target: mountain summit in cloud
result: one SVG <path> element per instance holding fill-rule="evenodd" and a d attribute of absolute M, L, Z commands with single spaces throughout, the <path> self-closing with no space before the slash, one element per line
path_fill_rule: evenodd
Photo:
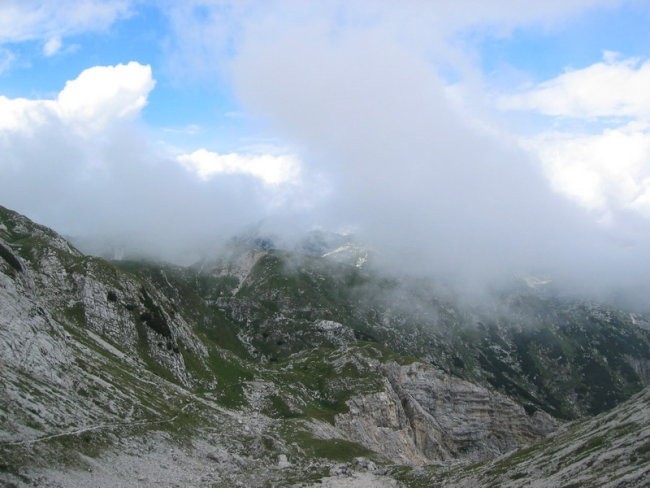
<path fill-rule="evenodd" d="M 650 247 L 649 3 L 636 0 L 408 0 L 187 0 L 0 0 L 0 206 L 0 260 L 0 482 L 13 486 L 325 486 L 643 486 L 648 474 L 648 430 Z"/>
<path fill-rule="evenodd" d="M 7 59 L 0 87 L 0 189 L 4 202 L 84 242 L 100 242 L 184 264 L 258 221 L 288 240 L 319 227 L 334 232 L 352 228 L 362 242 L 378 250 L 388 268 L 435 276 L 462 289 L 485 288 L 515 275 L 552 275 L 555 282 L 592 296 L 623 296 L 638 303 L 650 288 L 647 229 L 647 97 L 643 90 L 648 58 L 642 22 L 649 10 L 637 2 L 549 2 L 522 10 L 503 0 L 478 5 L 461 2 L 412 2 L 398 8 L 388 2 L 235 2 L 135 3 L 126 1 L 7 4 L 1 7 L 7 28 L 0 40 L 0 59 Z"/>
<path fill-rule="evenodd" d="M 197 486 L 254 486 L 325 483 L 349 487 L 352 479 L 361 478 L 366 486 L 421 486 L 423 482 L 463 486 L 509 473 L 530 481 L 583 479 L 597 485 L 625 473 L 625 486 L 641 487 L 648 474 L 647 444 L 650 434 L 647 401 L 650 378 L 650 316 L 553 295 L 552 290 L 514 284 L 478 307 L 441 291 L 425 281 L 380 273 L 355 259 L 362 256 L 348 237 L 317 233 L 297 251 L 278 248 L 271 239 L 252 234 L 230 242 L 227 250 L 188 268 L 138 259 L 112 262 L 82 254 L 56 233 L 0 206 L 0 348 L 3 393 L 0 397 L 0 482 L 13 486 L 137 486 L 172 483 Z M 581 463 L 605 457 L 610 461 L 586 468 Z"/>

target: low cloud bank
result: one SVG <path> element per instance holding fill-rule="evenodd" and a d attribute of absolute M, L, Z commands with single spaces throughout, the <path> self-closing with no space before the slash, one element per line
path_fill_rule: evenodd
<path fill-rule="evenodd" d="M 155 85 L 150 67 L 133 62 L 123 65 L 89 68 L 67 83 L 55 99 L 33 100 L 0 98 L 0 172 L 0 192 L 3 204 L 86 244 L 90 250 L 101 253 L 105 251 L 119 255 L 132 254 L 145 255 L 188 264 L 203 253 L 212 251 L 219 243 L 284 206 L 282 170 L 295 170 L 289 157 L 233 156 L 226 167 L 198 166 L 208 173 L 203 177 L 193 168 L 190 172 L 178 161 L 196 161 L 197 155 L 178 156 L 151 143 L 145 127 L 139 122 L 139 114 L 146 104 L 148 95 Z M 278 163 L 272 170 L 262 168 L 260 160 Z"/>
<path fill-rule="evenodd" d="M 186 263 L 218 247 L 218 242 L 261 222 L 263 230 L 289 240 L 312 228 L 354 231 L 359 240 L 375 250 L 380 264 L 393 272 L 432 276 L 468 291 L 493 286 L 517 276 L 544 276 L 569 290 L 600 298 L 621 298 L 643 308 L 650 288 L 650 234 L 644 204 L 643 140 L 637 146 L 628 144 L 634 128 L 644 138 L 647 131 L 637 119 L 647 112 L 635 110 L 634 100 L 600 100 L 597 112 L 563 99 L 560 105 L 549 104 L 549 93 L 584 82 L 585 75 L 634 71 L 644 80 L 647 64 L 608 59 L 590 71 L 565 75 L 534 89 L 490 102 L 480 75 L 448 39 L 452 32 L 482 22 L 478 17 L 464 23 L 451 2 L 447 13 L 423 8 L 421 17 L 399 14 L 385 3 L 369 12 L 353 1 L 350 7 L 324 3 L 317 15 L 300 9 L 284 16 L 281 2 L 269 9 L 235 10 L 237 32 L 230 37 L 218 28 L 225 19 L 210 16 L 209 31 L 195 38 L 210 44 L 212 31 L 220 36 L 214 51 L 199 45 L 201 58 L 185 56 L 195 62 L 214 64 L 233 89 L 248 115 L 264 122 L 271 133 L 294 148 L 284 153 L 220 154 L 201 148 L 175 152 L 155 144 L 138 117 L 155 85 L 150 67 L 136 63 L 87 69 L 51 100 L 0 99 L 1 202 L 67 235 L 93 238 L 115 249 Z M 599 134 L 543 133 L 523 141 L 496 110 L 536 110 L 548 116 L 599 116 L 608 108 L 616 116 L 636 117 L 619 136 L 621 147 L 632 148 L 626 164 L 635 175 L 632 182 L 623 173 L 607 174 L 608 163 L 590 164 L 590 156 L 603 154 L 590 140 Z M 538 14 L 547 20 L 577 7 L 579 2 L 547 2 L 554 7 Z M 440 74 L 450 63 L 460 80 L 453 82 Z M 515 16 L 507 16 L 509 26 L 533 21 Z M 487 24 L 493 27 L 499 17 L 485 14 Z M 631 188 L 638 198 L 620 197 Z M 445 14 L 456 27 L 445 27 Z M 191 15 L 178 25 L 191 25 Z M 197 39 L 188 37 L 184 49 Z M 430 25 L 441 27 L 432 35 Z"/>

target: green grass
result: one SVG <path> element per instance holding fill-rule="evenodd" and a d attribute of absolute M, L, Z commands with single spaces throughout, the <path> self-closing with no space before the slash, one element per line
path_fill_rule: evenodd
<path fill-rule="evenodd" d="M 228 408 L 239 408 L 246 405 L 246 399 L 244 393 L 244 385 L 246 381 L 250 381 L 254 379 L 254 375 L 252 371 L 235 360 L 226 358 L 217 351 L 210 351 L 207 362 L 210 369 L 217 378 L 216 394 L 217 392 L 217 402 Z"/>
<path fill-rule="evenodd" d="M 223 286 L 224 279 L 220 277 L 215 278 L 198 274 L 194 270 L 158 263 L 134 261 L 115 261 L 114 265 L 134 276 L 139 280 L 150 283 L 165 295 L 188 322 L 193 325 L 195 331 L 204 344 L 209 347 L 214 346 L 229 350 L 242 358 L 249 358 L 248 352 L 237 337 L 237 326 L 229 317 L 216 307 L 208 304 L 207 300 L 213 299 L 220 295 L 219 291 Z"/>
<path fill-rule="evenodd" d="M 607 441 L 605 437 L 601 436 L 594 436 L 585 442 L 576 450 L 571 453 L 571 458 L 576 460 L 580 458 L 582 455 L 603 447 L 607 445 Z"/>
<path fill-rule="evenodd" d="M 149 351 L 148 334 L 149 334 L 148 329 L 144 323 L 136 320 L 135 322 L 138 339 L 136 347 L 140 357 L 146 365 L 147 369 L 162 378 L 173 383 L 178 383 L 178 379 L 166 368 L 152 357 Z"/>
<path fill-rule="evenodd" d="M 267 378 L 281 388 L 282 395 L 286 397 L 295 396 L 301 399 L 304 404 L 300 404 L 301 418 L 315 418 L 333 423 L 336 415 L 349 411 L 346 403 L 352 396 L 378 391 L 383 388 L 375 370 L 360 370 L 351 360 L 337 369 L 334 364 L 340 357 L 341 351 L 333 348 L 322 348 L 302 353 L 286 360 L 273 364 L 266 374 Z M 363 346 L 347 350 L 346 354 L 363 356 L 369 350 Z M 288 416 L 296 416 L 296 412 L 290 412 Z M 279 409 L 278 413 L 286 412 L 286 409 Z"/>
<path fill-rule="evenodd" d="M 636 448 L 633 452 L 631 457 L 633 461 L 641 463 L 650 462 L 650 441 L 646 441 L 644 444 Z"/>
<path fill-rule="evenodd" d="M 78 302 L 70 306 L 66 307 L 63 311 L 63 315 L 70 323 L 80 327 L 84 328 L 86 324 L 85 319 L 85 310 L 82 302 Z"/>
<path fill-rule="evenodd" d="M 519 464 L 533 456 L 537 452 L 544 448 L 544 444 L 535 444 L 528 447 L 523 448 L 516 451 L 507 457 L 497 463 L 489 469 L 488 474 L 490 476 L 498 476 L 507 473 L 516 468 Z"/>
<path fill-rule="evenodd" d="M 270 405 L 263 410 L 263 413 L 271 417 L 278 418 L 288 419 L 293 418 L 304 417 L 304 411 L 296 411 L 290 408 L 289 406 L 281 396 L 277 395 L 271 395 L 269 398 Z"/>
<path fill-rule="evenodd" d="M 310 433 L 303 430 L 299 430 L 286 434 L 289 440 L 296 442 L 309 458 L 323 458 L 336 461 L 345 462 L 350 462 L 356 457 L 365 457 L 376 458 L 376 454 L 360 445 L 356 443 L 341 439 L 320 439 L 315 437 Z"/>

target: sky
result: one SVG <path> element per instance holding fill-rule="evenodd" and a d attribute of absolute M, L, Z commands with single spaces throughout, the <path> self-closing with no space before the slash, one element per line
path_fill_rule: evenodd
<path fill-rule="evenodd" d="M 181 2 L 148 0 L 0 0 L 0 203 L 95 249 L 101 247 L 187 263 L 234 234 L 258 225 L 277 235 L 295 236 L 312 228 L 353 233 L 392 268 L 433 274 L 468 286 L 516 275 L 545 275 L 570 287 L 642 298 L 650 291 L 650 6 L 642 0 L 489 0 L 387 1 L 194 0 Z"/>

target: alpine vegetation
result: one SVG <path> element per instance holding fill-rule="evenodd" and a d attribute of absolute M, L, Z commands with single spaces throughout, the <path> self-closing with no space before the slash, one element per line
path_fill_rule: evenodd
<path fill-rule="evenodd" d="M 31 0 L 2 0 L 0 12 L 0 485 L 9 487 L 164 486 L 233 487 L 605 486 L 643 487 L 649 478 L 650 297 L 650 30 L 650 5 L 636 0 L 457 1 L 269 0 Z"/>

